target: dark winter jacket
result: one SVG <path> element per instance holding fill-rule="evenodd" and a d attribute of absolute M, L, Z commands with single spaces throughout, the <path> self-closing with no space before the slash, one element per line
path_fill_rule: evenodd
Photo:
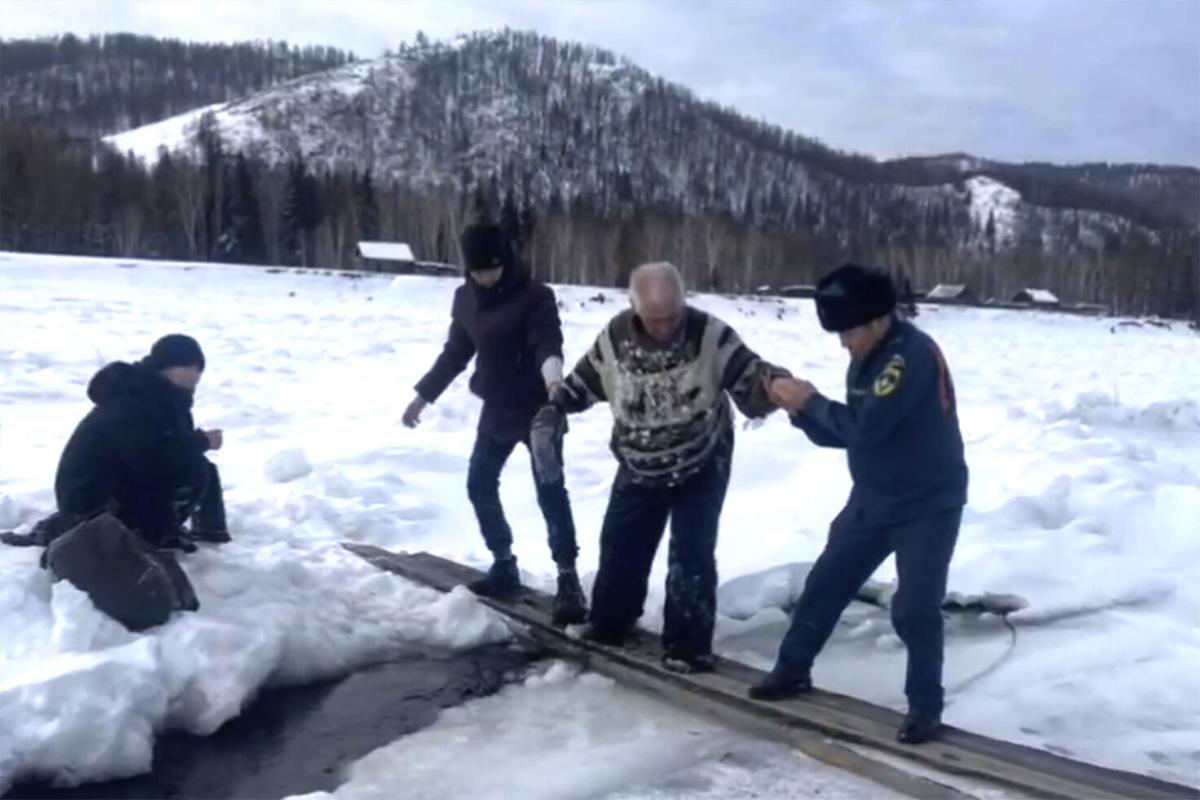
<path fill-rule="evenodd" d="M 201 481 L 208 444 L 206 435 L 195 428 L 191 413 L 192 393 L 169 382 L 157 372 L 140 365 L 117 362 L 102 368 L 91 380 L 86 393 L 96 406 L 84 417 L 71 436 L 60 459 L 54 486 L 59 512 L 88 518 L 107 510 L 152 543 L 176 536 L 179 521 L 176 507 L 179 496 Z"/>
<path fill-rule="evenodd" d="M 433 404 L 475 356 L 475 371 L 470 381 L 470 390 L 485 402 L 479 429 L 493 434 L 525 437 L 533 416 L 548 399 L 541 369 L 546 359 L 555 358 L 561 362 L 563 339 L 555 295 L 552 289 L 532 279 L 519 268 L 506 269 L 496 286 L 484 289 L 469 279 L 457 289 L 453 301 L 449 333 L 442 352 L 431 369 L 415 386 L 418 396 Z"/>
<path fill-rule="evenodd" d="M 908 322 L 896 320 L 885 338 L 864 359 L 852 361 L 847 374 L 847 405 L 816 395 L 792 421 L 817 445 L 847 449 L 853 488 L 848 506 L 855 520 L 868 525 L 887 525 L 908 521 L 929 512 L 959 508 L 965 504 L 968 476 L 958 419 L 954 385 L 944 357 L 933 339 Z"/>
<path fill-rule="evenodd" d="M 567 412 L 578 412 L 601 400 L 609 403 L 615 421 L 610 448 L 635 483 L 656 486 L 678 486 L 699 472 L 722 446 L 732 445 L 733 429 L 729 397 L 748 417 L 764 417 L 774 410 L 763 389 L 763 376 L 780 371 L 749 350 L 734 330 L 719 319 L 688 306 L 681 338 L 670 344 L 660 344 L 647 335 L 631 309 L 614 317 L 565 381 L 561 404 Z"/>

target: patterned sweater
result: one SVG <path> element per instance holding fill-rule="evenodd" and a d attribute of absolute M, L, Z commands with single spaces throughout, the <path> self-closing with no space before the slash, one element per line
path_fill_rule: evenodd
<path fill-rule="evenodd" d="M 682 335 L 674 343 L 660 344 L 647 335 L 630 309 L 614 317 L 565 381 L 561 404 L 567 412 L 580 412 L 597 402 L 608 401 L 615 420 L 610 448 L 636 483 L 661 486 L 677 486 L 700 471 L 723 442 L 731 446 L 733 433 L 730 396 L 742 412 L 749 417 L 765 417 L 774 410 L 762 386 L 762 377 L 769 372 L 781 372 L 746 347 L 734 330 L 719 319 L 688 306 Z"/>

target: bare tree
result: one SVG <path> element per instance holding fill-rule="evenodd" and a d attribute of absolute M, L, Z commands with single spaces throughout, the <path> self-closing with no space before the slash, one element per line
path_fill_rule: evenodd
<path fill-rule="evenodd" d="M 186 242 L 188 260 L 195 260 L 202 251 L 198 239 L 203 220 L 205 204 L 205 176 L 202 170 L 189 163 L 183 162 L 174 172 L 174 194 L 176 215 Z"/>
<path fill-rule="evenodd" d="M 287 189 L 287 177 L 279 168 L 274 168 L 264 171 L 258 190 L 259 215 L 262 223 L 266 249 L 266 260 L 268 264 L 283 264 L 281 246 L 283 234 L 283 213 Z"/>

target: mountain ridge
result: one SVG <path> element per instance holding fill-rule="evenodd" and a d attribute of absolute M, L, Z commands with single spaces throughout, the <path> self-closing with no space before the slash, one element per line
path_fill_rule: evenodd
<path fill-rule="evenodd" d="M 665 81 L 610 51 L 512 31 L 459 37 L 454 42 L 409 46 L 391 55 L 302 76 L 214 109 L 225 147 L 274 163 L 302 155 L 309 163 L 329 169 L 368 169 L 422 183 L 449 180 L 468 186 L 476 173 L 502 173 L 508 161 L 566 193 L 585 176 L 573 174 L 569 161 L 552 170 L 540 167 L 554 156 L 580 155 L 628 125 L 637 136 L 650 136 L 640 122 L 659 101 L 672 105 L 670 125 L 686 135 L 704 127 L 709 135 L 747 144 L 750 159 L 772 159 L 785 169 L 815 170 L 853 186 L 923 187 L 956 183 L 980 175 L 1015 188 L 1031 206 L 1109 213 L 1150 229 L 1195 227 L 1200 216 L 1200 169 L 1176 165 L 1007 163 L 963 153 L 916 156 L 882 161 L 839 151 L 816 140 L 744 116 L 731 109 L 699 99 L 691 90 Z M 681 175 L 637 175 L 646 169 L 629 150 L 634 142 L 620 142 L 593 158 L 608 162 L 608 176 L 590 189 L 605 193 L 628 181 L 642 203 L 690 206 L 686 181 L 699 173 L 714 178 L 712 159 L 685 152 Z M 491 61 L 508 80 L 463 79 L 462 70 L 483 69 Z M 744 203 L 747 190 L 735 188 L 718 209 L 738 213 L 733 197 Z M 135 130 L 107 139 L 121 150 L 141 138 Z M 652 161 L 679 154 L 669 146 L 656 146 Z M 780 186 L 786 194 L 804 193 L 804 180 Z M 407 131 L 415 131 L 420 141 L 404 144 Z M 322 137 L 311 116 L 331 129 Z M 154 153 L 134 146 L 141 157 L 153 160 Z M 545 185 L 538 199 L 548 201 L 552 191 Z M 442 104 L 445 118 L 427 110 Z M 571 104 L 575 93 L 583 93 L 582 103 Z M 535 141 L 540 153 L 528 151 Z"/>

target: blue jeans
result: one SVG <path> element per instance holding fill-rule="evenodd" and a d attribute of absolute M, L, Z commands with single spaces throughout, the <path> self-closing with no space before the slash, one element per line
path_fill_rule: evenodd
<path fill-rule="evenodd" d="M 962 509 L 936 511 L 900 524 L 883 527 L 866 527 L 855 523 L 846 509 L 832 523 L 826 547 L 813 566 L 779 651 L 774 673 L 784 677 L 806 675 L 831 634 L 838 619 L 865 582 L 888 556 L 895 552 L 899 582 L 891 607 L 893 626 L 908 650 L 905 693 L 911 708 L 940 714 L 944 703 L 942 681 L 944 630 L 941 608 L 945 596 L 948 570 L 958 535 Z"/>
<path fill-rule="evenodd" d="M 494 554 L 510 551 L 513 541 L 512 529 L 506 519 L 499 493 L 499 480 L 502 469 L 519 442 L 529 445 L 528 435 L 523 439 L 513 439 L 506 436 L 495 436 L 481 429 L 477 437 L 468 467 L 467 489 L 486 545 Z M 534 478 L 538 502 L 547 526 L 549 546 L 555 563 L 561 566 L 574 566 L 578 552 L 575 527 L 567 490 L 563 479 L 548 485 L 539 482 L 535 471 Z M 559 456 L 561 462 L 561 442 Z"/>
<path fill-rule="evenodd" d="M 657 549 L 670 520 L 670 534 L 662 642 L 665 653 L 678 658 L 711 654 L 716 608 L 717 567 L 715 553 L 720 517 L 730 476 L 731 444 L 722 444 L 701 471 L 678 486 L 648 486 L 635 483 L 626 467 L 620 466 L 613 485 L 600 536 L 600 564 L 593 591 L 591 624 L 619 636 L 630 631 L 641 615 L 648 588 L 648 579 Z"/>

